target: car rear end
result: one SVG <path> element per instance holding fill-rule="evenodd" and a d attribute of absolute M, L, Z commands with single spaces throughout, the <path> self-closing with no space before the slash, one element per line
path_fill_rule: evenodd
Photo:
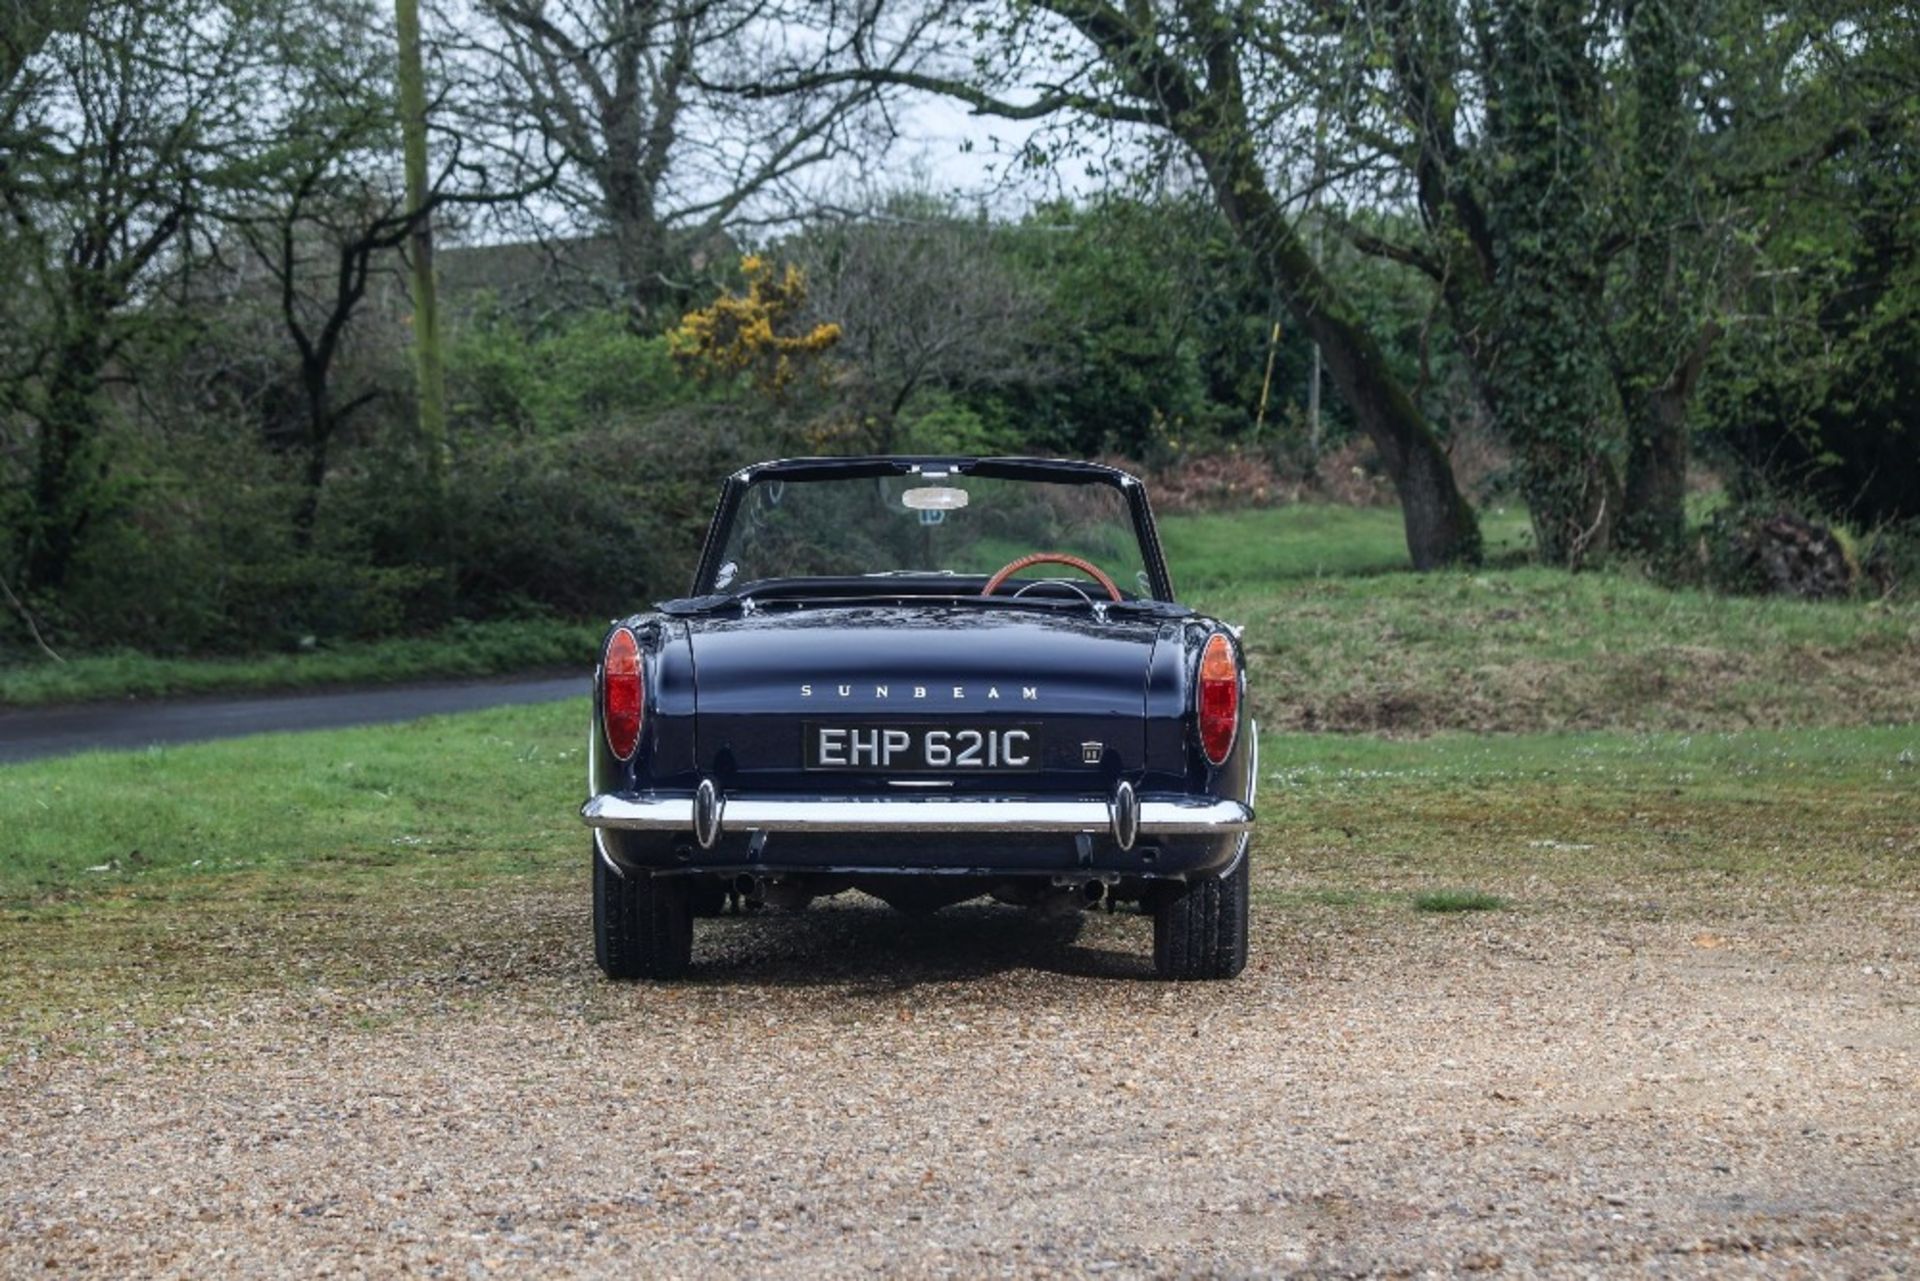
<path fill-rule="evenodd" d="M 1225 977 L 1245 963 L 1246 839 L 1253 822 L 1254 744 L 1237 637 L 1176 603 L 1140 482 L 1109 467 L 1022 459 L 802 459 L 744 469 L 725 484 L 690 596 L 613 627 L 597 673 L 585 820 L 595 832 L 596 938 L 608 974 L 659 974 L 686 962 L 688 905 L 710 911 L 726 896 L 791 905 L 854 887 L 911 911 L 985 895 L 1051 910 L 1115 898 L 1147 900 L 1155 910 L 1156 964 L 1172 977 Z"/>
<path fill-rule="evenodd" d="M 1068 888 L 1216 874 L 1236 857 L 1251 819 L 1249 759 L 1238 747 L 1245 713 L 1237 648 L 1229 633 L 1201 619 L 1093 619 L 1041 611 L 959 611 L 924 604 L 815 609 L 802 626 L 764 614 L 695 620 L 653 620 L 613 632 L 597 689 L 592 797 L 583 811 L 616 862 L 657 872 L 756 879 L 814 874 L 857 881 L 887 897 L 894 877 L 1036 878 L 1043 886 Z M 1211 682 L 1200 669 L 1209 653 L 1216 667 Z"/>

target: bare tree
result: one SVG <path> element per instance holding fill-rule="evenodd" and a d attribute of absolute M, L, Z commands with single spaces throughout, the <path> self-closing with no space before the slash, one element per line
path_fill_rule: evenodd
<path fill-rule="evenodd" d="M 13 283 L 0 336 L 0 439 L 30 454 L 29 500 L 13 520 L 12 551 L 20 597 L 63 585 L 109 464 L 101 444 L 105 377 L 128 344 L 155 326 L 156 310 L 145 306 L 158 276 L 170 269 L 259 85 L 251 77 L 250 31 L 216 0 L 75 0 L 62 4 L 6 10 L 0 66 L 0 249 Z"/>
<path fill-rule="evenodd" d="M 794 248 L 807 273 L 810 311 L 821 320 L 837 323 L 843 332 L 834 354 L 847 372 L 844 381 L 872 447 L 885 453 L 895 448 L 900 415 L 916 392 L 931 389 L 964 391 L 1043 381 L 1048 376 L 1027 340 L 1045 312 L 1045 300 L 995 255 L 990 224 L 958 217 L 931 200 L 902 197 L 844 221 L 815 228 Z"/>
<path fill-rule="evenodd" d="M 753 80 L 766 68 L 858 44 L 863 15 L 795 0 L 472 0 L 487 27 L 459 41 L 442 36 L 450 59 L 468 65 L 493 60 L 493 74 L 474 78 L 472 132 L 527 127 L 566 163 L 551 200 L 576 231 L 610 237 L 618 286 L 639 318 L 684 295 L 688 250 L 711 243 L 719 231 L 745 218 L 770 216 L 768 203 L 789 207 L 806 170 L 830 158 L 860 150 L 884 121 L 868 113 L 881 92 L 876 86 L 852 82 L 792 95 L 776 109 L 710 88 L 711 80 Z"/>
<path fill-rule="evenodd" d="M 293 522 L 297 542 L 310 541 L 335 442 L 354 414 L 380 395 L 380 388 L 359 388 L 343 395 L 335 373 L 373 281 L 402 266 L 398 252 L 438 210 L 519 204 L 547 186 L 553 172 L 508 172 L 467 154 L 473 144 L 458 135 L 443 136 L 440 159 L 420 200 L 409 196 L 395 159 L 400 149 L 400 119 L 394 92 L 395 66 L 382 8 L 367 0 L 326 0 L 289 9 L 271 36 L 272 57 L 281 74 L 276 106 L 246 150 L 244 162 L 251 180 L 233 189 L 214 211 L 230 235 L 220 252 L 236 247 L 244 257 L 232 264 L 237 281 L 263 280 L 293 355 L 302 408 L 296 429 L 306 483 Z"/>

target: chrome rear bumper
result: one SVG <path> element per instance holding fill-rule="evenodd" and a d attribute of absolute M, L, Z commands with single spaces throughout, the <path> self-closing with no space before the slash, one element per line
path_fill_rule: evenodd
<path fill-rule="evenodd" d="M 1123 829 L 1126 803 L 1118 799 L 977 799 L 954 797 L 798 798 L 745 797 L 704 801 L 715 808 L 710 818 L 696 824 L 701 799 L 687 794 L 598 794 L 582 806 L 582 817 L 590 827 L 623 830 L 712 834 L 700 844 L 709 846 L 722 827 L 729 832 L 874 833 L 1103 833 Z M 1251 830 L 1255 817 L 1249 805 L 1230 799 L 1148 795 L 1136 799 L 1138 839 L 1164 836 L 1233 834 Z"/>

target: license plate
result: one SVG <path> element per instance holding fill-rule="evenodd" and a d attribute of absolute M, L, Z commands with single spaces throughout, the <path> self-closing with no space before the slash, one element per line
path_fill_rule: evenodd
<path fill-rule="evenodd" d="M 811 770 L 858 770 L 874 772 L 939 772 L 956 771 L 1022 772 L 1039 770 L 1039 727 L 1034 724 L 1003 724 L 990 727 L 957 726 L 950 723 L 869 725 L 804 723 L 804 767 Z"/>

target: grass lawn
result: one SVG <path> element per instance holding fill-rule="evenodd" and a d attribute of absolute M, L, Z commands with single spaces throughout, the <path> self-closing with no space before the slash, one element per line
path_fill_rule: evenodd
<path fill-rule="evenodd" d="M 1205 600 L 1224 590 L 1345 575 L 1380 575 L 1411 568 L 1400 511 L 1393 507 L 1360 508 L 1324 505 L 1298 505 L 1233 512 L 1218 512 L 1161 516 L 1157 522 L 1177 593 L 1184 599 Z M 1500 507 L 1479 513 L 1488 564 L 1499 565 L 1522 561 L 1531 542 L 1527 513 L 1519 507 Z"/>
<path fill-rule="evenodd" d="M 1920 727 L 1702 734 L 1442 735 L 1412 742 L 1284 733 L 1264 737 L 1262 763 L 1263 861 L 1328 892 L 1427 894 L 1519 877 L 1589 883 L 1634 876 L 1748 875 L 1841 884 L 1920 884 Z M 348 881 L 467 883 L 498 875 L 579 872 L 587 839 L 574 814 L 582 793 L 584 707 L 578 700 L 379 727 L 71 757 L 0 768 L 0 899 L 18 910 L 43 910 L 73 899 L 163 897 L 205 888 Z"/>
<path fill-rule="evenodd" d="M 419 1001 L 490 1018 L 487 993 L 443 986 L 469 964 L 498 977 L 584 968 L 589 957 L 586 835 L 574 812 L 582 794 L 582 705 L 578 700 L 381 727 L 83 756 L 0 768 L 0 1068 L 57 1042 L 85 1055 L 110 1026 L 171 1024 L 244 1011 L 253 994 L 296 989 L 332 1003 L 441 976 Z M 1756 919 L 1798 920 L 1914 902 L 1920 878 L 1920 727 L 1713 734 L 1439 735 L 1411 742 L 1289 733 L 1265 736 L 1253 893 L 1264 929 L 1414 938 L 1451 920 L 1498 935 L 1507 919 L 1560 921 L 1577 935 L 1623 919 L 1734 933 Z M 583 993 L 591 1010 L 619 998 L 597 985 Z"/>
<path fill-rule="evenodd" d="M 529 854 L 585 843 L 576 813 L 584 783 L 584 701 L 571 700 L 379 727 L 253 737 L 198 745 L 70 756 L 0 768 L 0 897 L 150 883 L 163 886 L 235 871 L 327 876 L 368 869 L 463 877 L 526 867 Z"/>
<path fill-rule="evenodd" d="M 1669 589 L 1629 571 L 1570 574 L 1516 563 L 1527 530 L 1523 512 L 1483 512 L 1490 564 L 1510 567 L 1418 575 L 1387 571 L 1406 565 L 1397 512 L 1390 509 L 1284 508 L 1169 518 L 1163 530 L 1174 578 L 1186 600 L 1246 629 L 1256 709 L 1267 728 L 1422 734 L 1452 730 L 1521 732 L 1568 729 L 1725 729 L 1908 723 L 1920 719 L 1920 601 L 1814 603 Z"/>
<path fill-rule="evenodd" d="M 1911 722 L 1920 718 L 1920 604 L 1808 603 L 1728 597 L 1661 587 L 1635 577 L 1525 568 L 1499 572 L 1377 576 L 1220 589 L 1205 602 L 1221 616 L 1244 624 L 1256 680 L 1256 705 L 1270 727 L 1423 733 L 1442 730 L 1633 729 L 1721 729 Z"/>
<path fill-rule="evenodd" d="M 1263 891 L 1392 903 L 1436 912 L 1471 904 L 1495 882 L 1509 900 L 1515 880 L 1594 883 L 1707 874 L 1849 884 L 1912 882 L 1920 806 L 1920 605 L 1736 600 L 1663 589 L 1627 575 L 1567 575 L 1529 568 L 1423 575 L 1382 573 L 1398 529 L 1392 512 L 1288 510 L 1168 520 L 1175 570 L 1199 604 L 1246 625 L 1256 704 L 1265 728 L 1262 847 L 1276 879 Z M 274 886 L 435 885 L 509 875 L 579 873 L 583 710 L 578 701 L 382 727 L 67 758 L 0 769 L 0 899 L 25 912 L 61 911 L 66 903 L 285 894 Z M 277 684 L 505 670 L 531 663 L 580 663 L 598 628 L 507 624 L 435 639 L 219 667 L 129 660 L 125 672 L 146 693 L 215 688 L 231 676 Z"/>

